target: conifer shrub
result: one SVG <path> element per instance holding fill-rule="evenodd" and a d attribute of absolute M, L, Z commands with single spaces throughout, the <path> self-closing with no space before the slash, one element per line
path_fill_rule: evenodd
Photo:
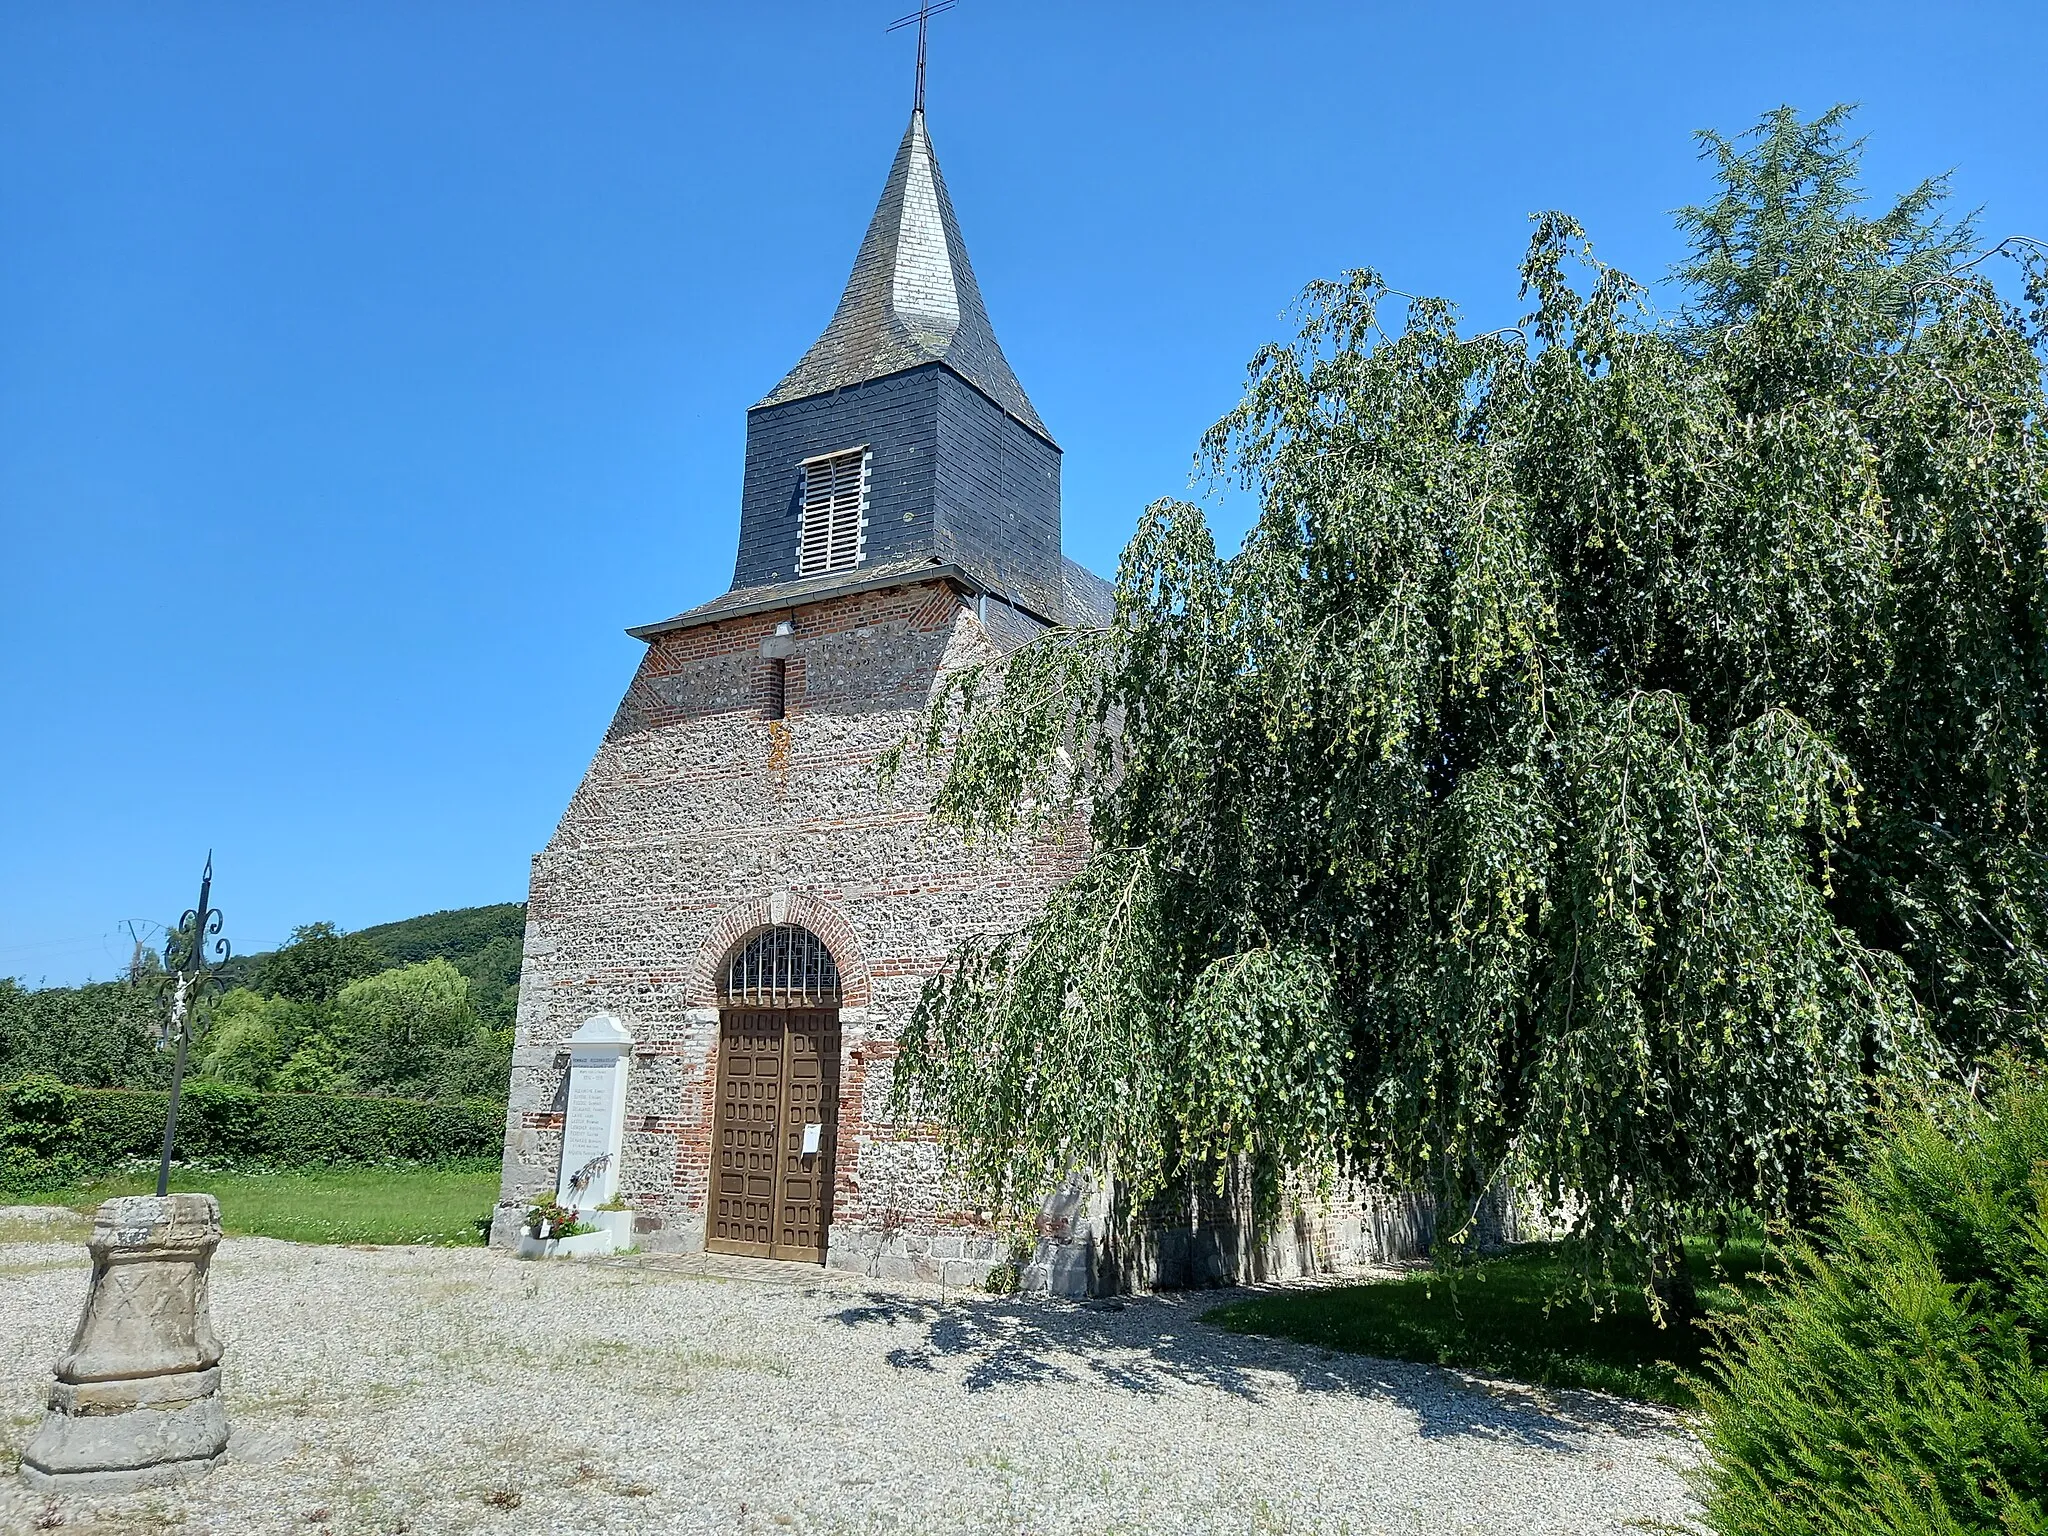
<path fill-rule="evenodd" d="M 2004 1536 L 2048 1532 L 2048 1087 L 2039 1073 L 2010 1068 L 1987 1100 L 1894 1116 L 1862 1167 L 1838 1181 L 1838 1201 L 1811 1239 L 1793 1243 L 1767 1299 L 1723 1329 L 1702 1389 L 1699 1428 L 1709 1457 L 1697 1476 L 1707 1524 L 1721 1536 Z"/>

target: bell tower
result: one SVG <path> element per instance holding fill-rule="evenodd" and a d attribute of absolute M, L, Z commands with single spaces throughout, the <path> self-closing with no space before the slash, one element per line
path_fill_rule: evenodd
<path fill-rule="evenodd" d="M 906 1274 L 950 1248 L 939 1277 L 1000 1262 L 1006 1243 L 953 1183 L 927 1130 L 883 1118 L 892 1044 L 959 939 L 1026 923 L 1081 854 L 1079 838 L 1039 840 L 1021 849 L 976 846 L 934 821 L 921 783 L 882 780 L 879 761 L 920 724 L 951 672 L 996 660 L 1053 626 L 1109 623 L 1111 590 L 1061 553 L 1060 452 L 997 344 L 919 108 L 914 109 L 834 315 L 794 368 L 749 412 L 738 552 L 731 589 L 685 612 L 628 631 L 647 647 L 582 783 L 533 867 L 496 1241 L 515 1242 L 525 1201 L 555 1187 L 579 1140 L 568 1043 L 594 1011 L 617 1018 L 632 1040 L 618 1172 L 637 1243 L 673 1252 L 712 1250 Z"/>
<path fill-rule="evenodd" d="M 808 593 L 886 578 L 950 574 L 1048 623 L 1062 620 L 1060 451 L 1010 367 L 991 325 L 920 108 L 914 110 L 835 313 L 823 333 L 778 385 L 749 412 L 735 591 L 804 582 Z"/>

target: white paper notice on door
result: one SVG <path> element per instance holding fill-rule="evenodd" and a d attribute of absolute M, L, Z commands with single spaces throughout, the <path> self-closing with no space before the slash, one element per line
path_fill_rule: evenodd
<path fill-rule="evenodd" d="M 802 1132 L 801 1155 L 808 1156 L 817 1154 L 820 1150 L 822 1125 L 814 1122 L 805 1125 Z"/>

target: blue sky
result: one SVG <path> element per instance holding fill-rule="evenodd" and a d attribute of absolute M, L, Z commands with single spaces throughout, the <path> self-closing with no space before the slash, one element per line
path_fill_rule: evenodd
<path fill-rule="evenodd" d="M 745 408 L 767 392 L 827 321 L 907 116 L 912 43 L 882 30 L 906 0 L 828 4 L 23 4 L 0 11 L 0 973 L 58 982 L 111 974 L 127 951 L 121 919 L 175 917 L 210 846 L 231 938 L 256 950 L 312 918 L 360 926 L 442 907 L 523 898 L 528 870 L 605 728 L 640 648 L 621 632 L 723 591 L 732 573 Z M 1678 255 L 1668 210 L 1706 192 L 1691 130 L 1743 128 L 1772 106 L 1859 101 L 1874 192 L 1946 170 L 1989 232 L 2048 234 L 2048 8 L 2036 4 L 1620 6 L 963 3 L 933 25 L 929 123 L 999 336 L 1062 447 L 1068 550 L 1106 573 L 1144 501 L 1187 489 L 1192 449 L 1305 281 L 1372 264 L 1399 287 L 1450 295 L 1487 326 L 1516 317 L 1513 271 L 1536 209 L 1574 211 L 1607 259 L 1654 278 Z"/>

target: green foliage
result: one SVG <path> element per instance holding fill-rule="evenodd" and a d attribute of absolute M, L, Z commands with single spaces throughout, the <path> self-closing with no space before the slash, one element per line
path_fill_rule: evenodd
<path fill-rule="evenodd" d="M 348 1059 L 339 1045 L 326 1033 L 317 1033 L 306 1039 L 278 1069 L 268 1086 L 278 1093 L 331 1095 L 353 1092 L 356 1083 Z"/>
<path fill-rule="evenodd" d="M 524 935 L 526 910 L 523 903 L 505 903 L 485 906 L 445 910 L 359 930 L 359 937 L 372 946 L 387 966 L 410 964 L 437 957 L 458 963 L 506 938 L 519 943 Z"/>
<path fill-rule="evenodd" d="M 260 991 L 306 1005 L 332 1002 L 350 983 L 374 974 L 383 967 L 376 949 L 360 935 L 344 933 L 330 922 L 316 922 L 295 928 L 287 945 L 263 958 L 257 986 Z"/>
<path fill-rule="evenodd" d="M 480 1024 L 492 1032 L 511 1030 L 515 1025 L 520 975 L 523 959 L 523 936 L 501 935 L 472 953 L 454 958 L 452 962 L 469 982 L 469 998 Z M 515 908 L 523 923 L 524 907 Z"/>
<path fill-rule="evenodd" d="M 1728 1322 L 1702 1393 L 1701 1433 L 1709 1456 L 1699 1476 L 1706 1520 L 1722 1536 L 2007 1536 L 2048 1531 L 2048 1090 L 2039 1074 L 2013 1071 L 1989 1100 L 1898 1113 L 1864 1166 L 1840 1182 L 1840 1200 L 1812 1239 L 1790 1244 L 1787 1277 L 1753 1310 Z"/>
<path fill-rule="evenodd" d="M 267 1087 L 282 1062 L 279 1044 L 270 1026 L 259 1015 L 233 1020 L 224 1027 L 217 1025 L 209 1036 L 201 1070 L 211 1077 L 253 1088 Z"/>
<path fill-rule="evenodd" d="M 579 1213 L 574 1207 L 564 1207 L 551 1196 L 544 1196 L 528 1206 L 523 1218 L 523 1228 L 529 1235 L 551 1239 L 565 1238 L 588 1234 L 596 1230 L 595 1225 L 579 1220 Z"/>
<path fill-rule="evenodd" d="M 1711 1213 L 1811 1214 L 1826 1161 L 1853 1151 L 1879 1077 L 1925 1083 L 2026 1032 L 2048 1009 L 2048 873 L 2037 824 L 2048 755 L 2048 460 L 2038 334 L 1967 261 L 1928 188 L 1873 222 L 1854 214 L 1855 146 L 1781 113 L 1720 160 L 1721 198 L 1692 212 L 1691 316 L 1665 324 L 1562 214 L 1540 218 L 1520 275 L 1532 308 L 1520 330 L 1467 336 L 1447 302 L 1399 297 L 1369 271 L 1309 289 L 1299 336 L 1258 354 L 1243 402 L 1206 439 L 1212 468 L 1257 492 L 1260 515 L 1235 558 L 1220 560 L 1198 508 L 1155 504 L 1123 556 L 1111 629 L 1048 632 L 999 665 L 958 675 L 932 711 L 923 745 L 944 763 L 939 815 L 979 836 L 1052 833 L 1085 812 L 1093 838 L 1087 865 L 1022 933 L 967 944 L 904 1033 L 896 1104 L 944 1122 L 979 1184 L 1021 1200 L 1078 1165 L 1157 1188 L 1182 1165 L 1250 1160 L 1269 1191 L 1287 1166 L 1392 1176 L 1465 1208 L 1503 1172 L 1536 1185 L 1597 1250 L 1676 1275 L 1679 1233 Z"/>
<path fill-rule="evenodd" d="M 1692 238 L 1692 256 L 1676 273 L 1694 297 L 1696 321 L 1707 329 L 1740 321 L 1769 308 L 1774 285 L 1811 276 L 1823 280 L 1843 300 L 1895 327 L 1929 311 L 1928 295 L 1974 244 L 1971 219 L 1950 226 L 1942 214 L 1947 177 L 1925 180 L 1874 220 L 1857 213 L 1863 199 L 1855 178 L 1863 142 L 1840 137 L 1852 109 L 1839 105 L 1807 123 L 1789 106 L 1775 110 L 1739 142 L 1708 130 L 1698 135 L 1703 157 L 1715 160 L 1722 193 L 1714 203 L 1680 209 L 1678 223 Z"/>
<path fill-rule="evenodd" d="M 83 1126 L 76 1114 L 77 1092 L 53 1077 L 36 1074 L 19 1080 L 0 1092 L 0 1114 L 4 1114 L 4 1145 L 23 1149 L 36 1156 L 48 1157 L 82 1133 Z"/>
<path fill-rule="evenodd" d="M 259 990 L 304 1001 L 325 1001 L 337 996 L 348 983 L 381 972 L 439 959 L 448 961 L 469 980 L 471 1005 L 488 1030 L 510 1029 L 514 1020 L 525 923 L 524 903 L 503 904 L 441 911 L 343 934 L 332 923 L 315 923 L 295 930 L 292 942 L 275 953 L 242 958 L 239 963 Z"/>
<path fill-rule="evenodd" d="M 244 987 L 224 993 L 213 1009 L 211 1024 L 203 1040 L 199 1068 L 206 1076 L 256 1089 L 267 1087 L 291 1051 L 311 1029 L 308 1008 L 279 997 L 266 997 Z"/>
<path fill-rule="evenodd" d="M 451 1097 L 503 1094 L 509 1075 L 510 1039 L 516 1013 L 525 909 L 521 903 L 434 913 L 349 934 L 326 922 L 302 925 L 279 951 L 235 956 L 218 971 L 226 990 L 215 1003 L 191 1065 L 203 1076 L 262 1090 L 348 1094 L 361 1089 Z M 140 986 L 117 983 L 31 990 L 0 978 L 0 1080 L 37 1071 L 92 1086 L 158 1087 L 169 1082 L 170 1057 L 155 1048 L 154 1031 L 161 1018 L 160 994 L 147 984 L 161 969 L 145 953 Z M 389 1055 L 388 1010 L 373 1008 L 366 1020 L 353 1020 L 338 1000 L 353 982 L 439 960 L 459 974 L 476 1028 L 436 1034 L 422 1048 L 401 1038 L 396 1061 Z M 377 1054 L 373 1060 L 355 1059 L 356 1043 Z M 436 983 L 446 990 L 449 979 L 437 970 Z M 395 987 L 415 987 L 417 976 Z"/>
<path fill-rule="evenodd" d="M 511 1030 L 514 1022 L 523 949 L 526 909 L 522 902 L 444 911 L 360 930 L 357 936 L 374 949 L 387 969 L 437 959 L 448 960 L 469 982 L 469 1001 L 480 1023 L 489 1031 Z"/>
<path fill-rule="evenodd" d="M 1328 972 L 1301 949 L 1257 950 L 1221 959 L 1199 973 L 1186 996 L 1175 995 L 1176 974 L 1157 962 L 1170 943 L 1161 881 L 1147 859 L 1134 855 L 1100 857 L 1055 897 L 1046 917 L 1024 938 L 972 940 L 950 976 L 935 983 L 904 1039 L 911 1050 L 929 1050 L 933 1020 L 985 1019 L 988 1028 L 956 1039 L 943 1064 L 952 1103 L 975 1105 L 975 1132 L 962 1142 L 971 1179 L 1007 1205 L 1029 1200 L 1046 1170 L 1065 1166 L 1074 1143 L 1103 1150 L 1098 1168 L 1140 1181 L 1173 1163 L 1174 1146 L 1166 1141 L 1177 1121 L 1207 1127 L 1205 1149 L 1216 1158 L 1252 1157 L 1268 1172 L 1315 1164 L 1341 1135 L 1345 1046 L 1328 991 Z M 1100 1075 L 1105 1061 L 1129 1062 L 1116 1092 L 1101 1091 Z M 1068 1106 L 1057 1118 L 1041 1112 L 1049 1101 Z M 1048 1016 L 1061 1019 L 1060 1029 L 1038 1027 Z"/>
<path fill-rule="evenodd" d="M 178 1148 L 203 1147 L 207 1157 L 232 1160 L 264 1156 L 271 1149 L 269 1120 L 264 1097 L 252 1089 L 235 1083 L 197 1079 L 184 1085 L 180 1094 Z"/>
<path fill-rule="evenodd" d="M 1618 1285 L 1586 1290 L 1585 1271 L 1591 1257 L 1557 1244 L 1528 1244 L 1494 1258 L 1459 1266 L 1454 1275 L 1424 1272 L 1369 1284 L 1275 1292 L 1214 1309 L 1203 1320 L 1230 1331 L 1288 1338 L 1326 1349 L 1489 1371 L 1546 1387 L 1591 1389 L 1680 1407 L 1695 1402 L 1687 1376 L 1697 1370 L 1709 1336 L 1701 1322 L 1658 1324 L 1641 1289 Z M 1688 1241 L 1688 1261 L 1706 1318 L 1735 1317 L 1760 1288 L 1761 1244 L 1745 1239 L 1718 1253 L 1702 1239 Z"/>
<path fill-rule="evenodd" d="M 982 1288 L 990 1294 L 1009 1295 L 1019 1291 L 1023 1283 L 1025 1271 L 1031 1262 L 1035 1249 L 1035 1234 L 1020 1232 L 1011 1239 L 1004 1259 L 992 1267 L 983 1279 Z"/>
<path fill-rule="evenodd" d="M 264 1098 L 264 1128 L 258 1156 L 277 1164 L 437 1163 L 472 1158 L 495 1158 L 501 1153 L 504 1130 L 504 1103 L 487 1099 L 425 1101 L 355 1096 L 269 1095 Z M 193 1155 L 209 1156 L 208 1149 L 200 1145 Z"/>
<path fill-rule="evenodd" d="M 441 1101 L 257 1093 L 231 1083 L 199 1079 L 188 1084 L 181 1099 L 175 1154 L 183 1160 L 280 1166 L 434 1163 L 496 1156 L 502 1148 L 503 1102 L 484 1099 Z M 156 1091 L 76 1089 L 33 1077 L 0 1091 L 0 1187 L 18 1191 L 59 1184 L 160 1154 L 169 1094 Z"/>
<path fill-rule="evenodd" d="M 364 1089 L 413 1093 L 425 1089 L 445 1052 L 477 1042 L 479 1027 L 468 1001 L 468 982 L 447 960 L 437 959 L 375 974 L 344 987 L 336 1001 L 337 1034 L 358 1084 Z"/>
<path fill-rule="evenodd" d="M 31 1075 L 0 1090 L 0 1188 L 13 1187 L 50 1169 L 68 1172 L 80 1166 L 75 1150 L 82 1141 L 85 1126 L 77 1113 L 78 1093 L 57 1079 L 46 1075 Z"/>
<path fill-rule="evenodd" d="M 505 1097 L 511 1069 L 512 1032 L 508 1030 L 481 1033 L 440 1053 L 434 1060 L 422 1091 L 434 1098 Z"/>
<path fill-rule="evenodd" d="M 204 1041 L 200 1069 L 206 1077 L 253 1088 L 302 1093 L 388 1092 L 414 1096 L 459 1098 L 502 1094 L 509 1074 L 510 1033 L 482 1031 L 467 1001 L 468 980 L 445 960 L 379 972 L 349 985 L 331 1003 L 309 1004 L 238 987 L 221 998 Z"/>
<path fill-rule="evenodd" d="M 154 1019 L 152 994 L 119 983 L 97 983 L 75 988 L 26 989 L 10 979 L 0 978 L 0 1079 L 45 1072 L 87 1086 L 153 1086 L 168 1080 L 168 1063 L 155 1051 L 151 1030 Z"/>

